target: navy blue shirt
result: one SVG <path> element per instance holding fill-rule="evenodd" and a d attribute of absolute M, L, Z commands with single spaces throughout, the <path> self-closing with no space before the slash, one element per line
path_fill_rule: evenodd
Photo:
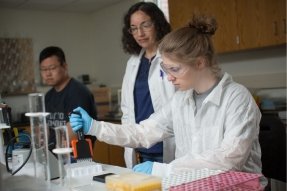
<path fill-rule="evenodd" d="M 47 124 L 49 128 L 50 133 L 49 138 L 49 148 L 50 150 L 54 148 L 56 141 L 54 127 L 65 125 L 69 120 L 68 116 L 71 111 L 77 107 L 80 106 L 88 112 L 90 116 L 96 119 L 97 115 L 95 102 L 93 94 L 91 93 L 85 85 L 78 81 L 72 78 L 65 87 L 65 88 L 58 93 L 53 87 L 47 92 L 45 96 L 45 100 L 46 112 L 51 113 L 47 117 Z M 86 136 L 92 138 L 92 141 L 95 141 L 95 137 Z"/>
<path fill-rule="evenodd" d="M 134 92 L 135 115 L 136 123 L 138 123 L 148 118 L 153 112 L 154 114 L 154 109 L 152 103 L 148 82 L 148 78 L 150 66 L 151 65 L 148 59 L 143 56 L 142 56 L 140 64 L 135 83 Z M 164 143 L 160 142 L 148 149 L 143 148 L 139 148 L 135 150 L 146 153 L 163 153 L 163 144 Z"/>

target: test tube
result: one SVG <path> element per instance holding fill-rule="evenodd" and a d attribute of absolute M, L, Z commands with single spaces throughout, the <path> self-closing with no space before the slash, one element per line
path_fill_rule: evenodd
<path fill-rule="evenodd" d="M 67 128 L 67 126 L 60 126 L 54 128 L 55 132 L 56 140 L 56 146 L 53 150 L 54 153 L 57 154 L 58 158 L 59 176 L 60 180 L 60 184 L 63 186 L 69 187 L 70 185 L 70 153 L 72 152 L 72 148 L 70 148 L 70 143 Z M 63 170 L 66 169 L 66 171 Z M 66 183 L 65 181 L 66 179 Z"/>
<path fill-rule="evenodd" d="M 29 113 L 26 113 L 26 116 L 30 117 L 30 121 L 31 131 L 32 142 L 34 170 L 35 177 L 46 180 L 46 181 L 50 181 L 50 167 L 49 160 L 48 139 L 46 119 L 46 117 L 50 114 L 45 112 L 44 95 L 45 94 L 39 93 L 32 93 L 28 95 L 29 103 Z"/>

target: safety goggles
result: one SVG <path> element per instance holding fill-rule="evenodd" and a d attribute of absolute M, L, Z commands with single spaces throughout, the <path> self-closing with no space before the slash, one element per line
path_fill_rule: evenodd
<path fill-rule="evenodd" d="M 169 74 L 177 78 L 183 76 L 189 69 L 189 67 L 184 65 L 170 66 L 167 65 L 162 62 L 160 64 L 165 73 Z"/>

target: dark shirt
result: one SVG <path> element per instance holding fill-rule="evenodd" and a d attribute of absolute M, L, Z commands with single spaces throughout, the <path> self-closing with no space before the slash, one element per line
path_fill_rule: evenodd
<path fill-rule="evenodd" d="M 135 115 L 136 123 L 138 123 L 148 118 L 153 112 L 154 114 L 154 110 L 151 98 L 148 82 L 148 78 L 150 66 L 151 65 L 148 59 L 143 56 L 141 60 L 140 64 L 135 83 L 134 92 Z M 147 153 L 162 153 L 163 151 L 163 144 L 164 143 L 160 142 L 148 149 L 142 148 L 135 149 L 138 150 L 136 151 Z"/>
<path fill-rule="evenodd" d="M 49 149 L 53 149 L 55 145 L 55 133 L 53 129 L 55 127 L 65 125 L 69 120 L 69 113 L 74 109 L 79 106 L 86 110 L 92 118 L 96 119 L 97 114 L 96 111 L 95 101 L 93 95 L 86 86 L 72 78 L 68 83 L 64 89 L 58 92 L 53 88 L 48 91 L 45 96 L 45 100 L 46 112 L 48 112 L 51 114 L 47 118 L 47 124 L 49 128 L 50 132 L 49 139 Z"/>

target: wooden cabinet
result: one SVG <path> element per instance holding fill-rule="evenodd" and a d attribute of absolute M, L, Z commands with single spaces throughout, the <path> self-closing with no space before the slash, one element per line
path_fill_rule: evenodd
<path fill-rule="evenodd" d="M 285 12 L 286 4 L 285 0 L 277 0 L 273 1 L 269 0 L 237 0 L 237 17 L 238 27 L 239 45 L 238 49 L 246 49 L 262 47 L 277 45 L 286 43 L 286 29 L 286 25 Z M 281 13 L 284 12 L 284 15 Z"/>
<path fill-rule="evenodd" d="M 254 48 L 277 45 L 286 43 L 286 19 L 285 12 L 286 4 L 285 0 L 240 0 L 219 0 L 215 1 L 211 0 L 183 0 L 179 1 L 175 0 L 169 0 L 169 8 L 170 22 L 173 29 L 186 25 L 193 15 L 198 13 L 213 16 L 217 19 L 218 25 L 218 29 L 214 36 L 214 43 L 216 50 L 220 53 Z"/>
<path fill-rule="evenodd" d="M 117 166 L 126 167 L 125 165 L 124 156 L 124 148 L 119 146 L 112 145 L 106 144 L 108 143 L 101 142 L 97 140 L 94 145 L 93 154 L 93 160 L 100 163 L 113 165 Z"/>
<path fill-rule="evenodd" d="M 236 10 L 235 1 L 231 0 L 216 0 L 218 1 L 210 0 L 183 0 L 179 1 L 175 0 L 169 0 L 169 8 L 170 22 L 173 29 L 175 29 L 185 25 L 189 22 L 193 15 L 194 14 L 204 14 L 216 17 L 218 24 L 218 29 L 214 37 L 214 43 L 215 47 L 218 52 L 226 52 L 232 50 L 236 50 L 237 48 L 236 40 L 237 28 L 236 22 L 234 22 L 236 17 L 235 10 Z"/>
<path fill-rule="evenodd" d="M 100 163 L 113 165 L 117 166 L 126 167 L 124 159 L 124 147 L 113 145 L 112 145 L 96 140 L 93 147 L 93 160 Z M 102 120 L 108 122 L 119 124 L 121 123 L 120 120 L 121 119 L 108 119 L 103 118 Z"/>
<path fill-rule="evenodd" d="M 279 15 L 277 20 L 276 21 L 278 24 L 278 39 L 279 43 L 281 43 L 285 44 L 287 42 L 286 25 L 286 0 L 279 0 L 278 6 L 279 12 L 278 10 L 278 15 Z"/>
<path fill-rule="evenodd" d="M 275 0 L 273 6 L 272 5 L 273 11 L 274 12 L 270 13 L 275 15 L 270 18 L 274 18 L 269 22 L 271 22 L 273 26 L 272 34 L 276 37 L 275 40 L 277 43 L 282 44 L 286 43 L 286 0 Z M 270 5 L 269 5 L 270 7 L 272 6 Z M 269 4 L 271 4 L 270 2 Z"/>

